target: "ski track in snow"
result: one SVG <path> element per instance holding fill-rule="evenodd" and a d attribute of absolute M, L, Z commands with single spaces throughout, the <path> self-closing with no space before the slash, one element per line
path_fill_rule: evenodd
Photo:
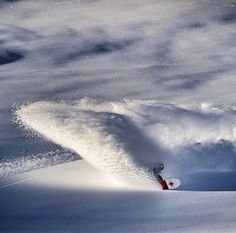
<path fill-rule="evenodd" d="M 25 179 L 12 183 L 6 185 L 0 186 L 0 190 L 10 187 L 16 185 L 24 183 L 31 180 L 31 178 L 26 178 L 28 179 Z"/>

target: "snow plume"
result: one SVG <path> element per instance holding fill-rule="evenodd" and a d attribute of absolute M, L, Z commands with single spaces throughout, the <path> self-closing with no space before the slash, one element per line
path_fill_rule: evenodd
<path fill-rule="evenodd" d="M 26 147 L 33 148 L 27 141 L 22 139 L 12 125 L 10 111 L 12 105 L 21 104 L 27 101 L 56 100 L 60 99 L 73 100 L 86 96 L 97 99 L 118 100 L 125 98 L 136 99 L 154 99 L 175 104 L 183 103 L 192 104 L 206 101 L 229 106 L 236 104 L 236 86 L 235 77 L 236 73 L 235 18 L 235 0 L 175 1 L 168 0 L 164 1 L 147 0 L 143 1 L 129 0 L 124 1 L 100 0 L 41 1 L 29 0 L 14 1 L 0 0 L 0 100 L 0 116 L 0 150 L 0 154 L 18 156 Z"/>
<path fill-rule="evenodd" d="M 21 173 L 32 170 L 42 168 L 59 164 L 65 162 L 73 161 L 78 159 L 78 155 L 75 154 L 68 150 L 58 149 L 54 151 L 50 151 L 46 153 L 32 154 L 25 155 L 14 158 L 5 158 L 1 159 L 0 168 L 0 178 Z"/>
<path fill-rule="evenodd" d="M 166 166 L 165 173 L 171 176 L 180 171 L 219 169 L 230 170 L 236 169 L 236 155 L 234 146 L 236 141 L 236 112 L 234 108 L 225 109 L 221 107 L 213 106 L 205 103 L 198 106 L 178 106 L 170 104 L 165 104 L 154 101 L 135 101 L 105 102 L 92 100 L 84 98 L 80 100 L 71 102 L 48 102 L 42 101 L 23 106 L 16 112 L 19 122 L 25 126 L 31 128 L 48 139 L 66 148 L 73 150 L 95 167 L 106 172 L 111 174 L 118 179 L 127 182 L 140 180 L 145 181 L 149 181 L 153 180 L 152 174 L 150 173 L 149 168 L 159 162 L 164 162 Z"/>

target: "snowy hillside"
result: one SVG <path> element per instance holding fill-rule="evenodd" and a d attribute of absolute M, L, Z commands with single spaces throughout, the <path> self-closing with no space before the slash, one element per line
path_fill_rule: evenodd
<path fill-rule="evenodd" d="M 137 1 L 90 0 L 48 1 L 20 0 L 16 1 L 0 0 L 0 201 L 0 232 L 162 232 L 235 232 L 236 174 L 236 33 L 236 4 L 235 0 L 177 1 L 164 0 L 158 1 L 149 0 Z M 162 191 L 149 169 L 162 161 L 166 167 L 162 173 L 164 178 L 178 177 L 183 183 L 177 191 Z"/>

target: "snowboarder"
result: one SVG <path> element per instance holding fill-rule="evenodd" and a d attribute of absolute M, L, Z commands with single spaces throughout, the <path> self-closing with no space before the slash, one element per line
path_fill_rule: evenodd
<path fill-rule="evenodd" d="M 158 166 L 156 166 L 151 168 L 152 173 L 155 178 L 160 184 L 163 190 L 165 190 L 169 189 L 167 184 L 165 180 L 164 180 L 160 174 L 160 172 L 164 169 L 164 165 L 163 163 L 159 163 Z"/>

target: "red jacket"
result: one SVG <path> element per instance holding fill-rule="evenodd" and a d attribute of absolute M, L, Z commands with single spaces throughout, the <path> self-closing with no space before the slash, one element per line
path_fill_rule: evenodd
<path fill-rule="evenodd" d="M 169 189 L 167 184 L 165 180 L 162 180 L 160 183 L 162 187 L 163 190 L 165 190 Z"/>

